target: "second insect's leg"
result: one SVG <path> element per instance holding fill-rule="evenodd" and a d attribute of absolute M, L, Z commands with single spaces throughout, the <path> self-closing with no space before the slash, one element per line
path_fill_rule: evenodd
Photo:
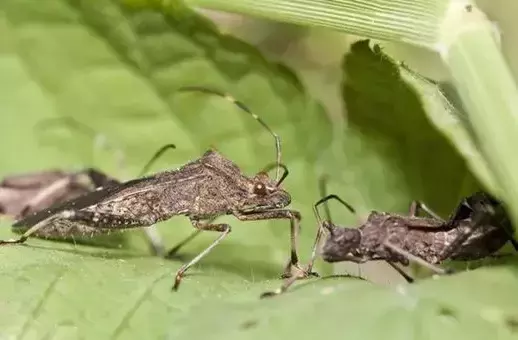
<path fill-rule="evenodd" d="M 425 212 L 432 217 L 439 220 L 443 220 L 443 218 L 441 217 L 430 208 L 422 202 L 420 201 L 412 201 L 411 206 L 410 204 L 409 214 L 411 217 L 415 217 L 419 215 L 419 213 L 421 210 Z"/>
<path fill-rule="evenodd" d="M 385 246 L 395 253 L 400 255 L 411 261 L 415 262 L 433 271 L 438 274 L 442 275 L 450 273 L 446 270 L 423 259 L 409 252 L 390 242 L 387 241 L 383 243 Z"/>
<path fill-rule="evenodd" d="M 261 294 L 259 298 L 264 298 L 271 297 L 285 293 L 297 280 L 302 277 L 307 277 L 309 271 L 309 267 L 304 271 L 302 271 L 302 275 L 294 275 L 286 279 L 283 283 L 280 288 L 275 291 L 267 291 Z M 367 262 L 368 260 L 352 256 L 347 256 L 343 261 L 350 261 L 359 264 Z"/>
<path fill-rule="evenodd" d="M 275 291 L 268 291 L 261 294 L 260 297 L 261 298 L 271 297 L 277 295 L 282 294 L 287 291 L 287 289 L 293 285 L 299 278 L 306 277 L 309 270 L 305 270 L 307 271 L 302 271 L 297 275 L 291 275 L 293 276 L 287 278 L 283 283 L 280 288 Z"/>
<path fill-rule="evenodd" d="M 414 281 L 414 279 L 401 268 L 395 263 L 387 260 L 386 262 L 394 269 L 409 283 L 413 283 Z"/>
<path fill-rule="evenodd" d="M 312 249 L 311 257 L 306 270 L 308 274 L 311 273 L 317 256 L 318 249 L 320 242 L 320 240 L 324 232 L 322 226 L 319 226 L 314 242 Z"/>

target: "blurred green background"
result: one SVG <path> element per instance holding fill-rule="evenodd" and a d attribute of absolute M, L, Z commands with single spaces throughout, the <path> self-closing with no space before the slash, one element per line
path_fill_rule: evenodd
<path fill-rule="evenodd" d="M 341 117 L 342 103 L 340 96 L 336 89 L 341 80 L 340 66 L 344 52 L 353 41 L 363 38 L 328 30 L 302 27 L 211 10 L 199 10 L 217 23 L 222 31 L 239 37 L 255 45 L 264 53 L 271 58 L 285 62 L 296 69 L 303 78 L 306 86 L 322 100 L 333 117 Z M 515 77 L 518 73 L 518 47 L 514 43 L 517 30 L 516 26 L 515 15 L 518 11 L 518 4 L 512 1 L 498 0 L 479 0 L 475 2 L 488 16 L 495 24 L 495 29 L 500 30 L 502 49 L 503 53 Z M 448 74 L 438 56 L 424 49 L 409 45 L 386 42 L 380 42 L 386 52 L 396 59 L 404 61 L 417 71 L 436 80 L 443 80 L 448 78 Z"/>

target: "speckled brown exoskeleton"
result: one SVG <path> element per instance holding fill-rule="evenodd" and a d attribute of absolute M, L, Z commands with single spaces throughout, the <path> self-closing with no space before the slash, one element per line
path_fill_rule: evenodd
<path fill-rule="evenodd" d="M 354 209 L 346 202 L 336 195 L 327 195 L 314 205 L 314 210 L 319 226 L 312 253 L 311 260 L 305 271 L 311 273 L 322 235 L 328 233 L 319 252 L 322 259 L 328 263 L 347 261 L 358 263 L 380 260 L 387 262 L 409 282 L 413 282 L 412 278 L 399 267 L 399 265 L 407 266 L 413 261 L 429 268 L 437 274 L 449 274 L 453 271 L 443 269 L 437 265 L 448 259 L 466 261 L 475 260 L 490 256 L 503 247 L 507 242 L 511 242 L 517 251 L 518 245 L 513 236 L 513 228 L 502 204 L 490 195 L 483 192 L 477 192 L 461 201 L 448 220 L 444 220 L 421 202 L 415 201 L 411 204 L 409 216 L 392 213 L 372 211 L 359 228 L 341 228 L 331 222 L 329 217 L 323 222 L 318 211 L 318 206 L 332 199 L 336 199 L 354 214 Z M 284 292 L 295 282 L 297 274 L 287 279 L 277 291 L 263 293 L 263 297 L 273 296 Z M 432 217 L 420 217 L 417 212 L 421 209 Z M 300 272 L 299 277 L 308 276 L 304 272 Z"/>
<path fill-rule="evenodd" d="M 198 231 L 216 231 L 222 234 L 197 256 L 178 270 L 173 288 L 177 289 L 186 270 L 195 264 L 227 236 L 231 230 L 230 225 L 222 223 L 216 224 L 212 221 L 220 215 L 233 215 L 243 221 L 279 219 L 289 219 L 291 228 L 291 250 L 289 262 L 284 274 L 290 277 L 293 267 L 298 268 L 297 241 L 301 213 L 285 208 L 292 202 L 289 193 L 281 188 L 281 184 L 288 175 L 288 168 L 280 162 L 281 154 L 279 137 L 258 117 L 250 112 L 246 107 L 229 96 L 199 87 L 190 87 L 183 90 L 196 90 L 218 94 L 230 99 L 260 122 L 274 136 L 277 152 L 277 162 L 264 168 L 252 177 L 245 176 L 237 165 L 217 151 L 212 149 L 206 152 L 199 158 L 175 170 L 167 171 L 100 189 L 54 207 L 30 215 L 13 225 L 30 228 L 19 239 L 0 241 L 0 245 L 22 243 L 33 233 L 40 232 L 56 235 L 79 233 L 98 234 L 116 230 L 149 226 L 177 215 L 187 216 Z M 273 180 L 266 174 L 273 168 L 284 170 L 282 176 Z"/>

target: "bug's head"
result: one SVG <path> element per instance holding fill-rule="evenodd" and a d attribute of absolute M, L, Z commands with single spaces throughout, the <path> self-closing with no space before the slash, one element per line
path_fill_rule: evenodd
<path fill-rule="evenodd" d="M 331 194 L 325 196 L 315 203 L 313 210 L 319 225 L 319 231 L 315 245 L 319 243 L 320 238 L 326 231 L 328 234 L 321 249 L 320 254 L 325 262 L 336 262 L 345 261 L 353 255 L 358 254 L 361 240 L 361 234 L 358 229 L 350 228 L 345 228 L 339 227 L 332 223 L 330 213 L 326 203 L 330 200 L 333 199 L 338 201 L 352 213 L 355 214 L 355 209 L 348 203 L 335 194 Z M 326 218 L 325 220 L 321 218 L 318 206 L 325 204 L 326 210 Z M 321 193 L 325 195 L 325 179 L 321 181 Z M 316 253 L 316 248 L 314 248 L 313 253 Z"/>
<path fill-rule="evenodd" d="M 288 170 L 286 166 L 280 163 L 280 167 L 285 171 L 279 181 L 276 181 L 270 178 L 267 172 L 268 168 L 266 168 L 255 175 L 250 181 L 248 187 L 248 193 L 243 205 L 244 206 L 243 211 L 263 211 L 283 208 L 291 203 L 291 195 L 279 186 L 288 174 Z"/>
<path fill-rule="evenodd" d="M 355 228 L 346 228 L 338 227 L 330 222 L 328 221 L 323 221 L 323 226 L 329 233 L 328 237 L 325 240 L 321 250 L 321 255 L 325 262 L 338 262 L 346 260 L 352 255 L 358 254 L 361 241 L 361 232 Z"/>

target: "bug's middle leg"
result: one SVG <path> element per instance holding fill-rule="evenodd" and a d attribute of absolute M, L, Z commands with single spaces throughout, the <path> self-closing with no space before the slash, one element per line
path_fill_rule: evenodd
<path fill-rule="evenodd" d="M 197 220 L 191 219 L 193 226 L 200 231 L 216 231 L 222 233 L 218 238 L 211 243 L 208 247 L 187 263 L 185 264 L 177 271 L 174 284 L 172 289 L 177 291 L 185 273 L 188 269 L 197 263 L 205 256 L 225 238 L 231 231 L 230 225 L 226 224 L 213 224 L 201 222 Z"/>
<path fill-rule="evenodd" d="M 168 258 L 173 258 L 178 252 L 181 248 L 191 241 L 203 231 L 198 229 L 193 232 L 187 237 L 183 240 L 181 241 L 173 247 L 166 253 L 165 257 Z M 206 222 L 206 224 L 213 224 L 213 223 L 216 218 L 217 217 L 214 217 Z"/>

